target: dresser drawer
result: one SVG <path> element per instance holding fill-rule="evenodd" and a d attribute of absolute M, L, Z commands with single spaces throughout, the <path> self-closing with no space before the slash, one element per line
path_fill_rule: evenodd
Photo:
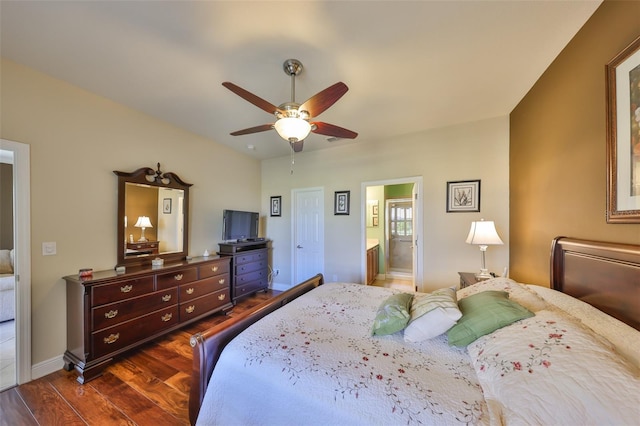
<path fill-rule="evenodd" d="M 157 289 L 159 290 L 168 288 L 176 286 L 182 284 L 197 280 L 197 268 L 193 268 L 183 269 L 175 271 L 170 273 L 160 274 L 157 277 Z"/>
<path fill-rule="evenodd" d="M 209 294 L 180 304 L 180 321 L 185 321 L 207 313 L 230 302 L 230 298 L 229 289 L 228 288 Z"/>
<path fill-rule="evenodd" d="M 91 291 L 92 297 L 92 306 L 94 306 L 126 299 L 146 294 L 153 291 L 153 276 L 143 277 L 144 278 L 133 279 L 107 284 L 93 286 Z"/>
<path fill-rule="evenodd" d="M 221 261 L 205 265 L 199 267 L 199 277 L 200 279 L 228 273 L 230 268 L 229 267 L 229 259 L 221 260 Z"/>
<path fill-rule="evenodd" d="M 267 249 L 260 249 L 262 250 L 257 250 L 244 254 L 240 254 L 235 256 L 235 264 L 238 265 L 257 261 L 262 260 L 266 261 L 268 256 Z"/>
<path fill-rule="evenodd" d="M 178 304 L 178 290 L 175 286 L 174 288 L 152 293 L 147 295 L 128 299 L 124 301 L 103 305 L 92 309 L 92 330 L 99 330 L 106 327 L 110 327 L 145 314 L 174 305 Z"/>
<path fill-rule="evenodd" d="M 259 290 L 264 290 L 268 288 L 268 280 L 265 278 L 261 278 L 254 281 L 246 282 L 241 285 L 237 285 L 234 290 L 234 300 L 248 294 L 255 292 Z"/>
<path fill-rule="evenodd" d="M 179 286 L 180 301 L 181 303 L 213 292 L 219 290 L 229 288 L 229 278 L 228 274 L 213 277 Z"/>
<path fill-rule="evenodd" d="M 235 286 L 239 286 L 254 281 L 267 278 L 267 271 L 263 269 L 264 270 L 258 270 L 236 276 Z"/>
<path fill-rule="evenodd" d="M 128 346 L 178 323 L 179 319 L 178 310 L 178 306 L 175 305 L 169 308 L 156 311 L 151 313 L 106 329 L 93 333 L 91 337 L 94 358 L 100 357 Z"/>
<path fill-rule="evenodd" d="M 235 271 L 237 275 L 244 274 L 253 271 L 259 270 L 263 270 L 267 268 L 267 260 L 263 260 L 257 261 L 251 263 L 241 264 L 236 265 L 236 271 Z"/>

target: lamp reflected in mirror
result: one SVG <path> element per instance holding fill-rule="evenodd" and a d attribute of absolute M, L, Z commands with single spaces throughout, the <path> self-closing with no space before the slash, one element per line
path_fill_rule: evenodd
<path fill-rule="evenodd" d="M 149 240 L 145 237 L 145 229 L 147 228 L 151 228 L 153 227 L 148 216 L 140 216 L 134 226 L 135 227 L 141 228 L 141 238 L 137 241 L 141 242 L 145 242 Z"/>

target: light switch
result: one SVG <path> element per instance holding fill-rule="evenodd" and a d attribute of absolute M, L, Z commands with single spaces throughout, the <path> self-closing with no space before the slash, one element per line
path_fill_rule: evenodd
<path fill-rule="evenodd" d="M 43 256 L 56 255 L 57 251 L 56 248 L 56 242 L 43 242 L 42 245 L 42 252 Z"/>

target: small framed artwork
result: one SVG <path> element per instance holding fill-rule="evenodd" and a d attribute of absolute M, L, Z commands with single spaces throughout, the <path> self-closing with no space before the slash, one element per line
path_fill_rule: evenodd
<path fill-rule="evenodd" d="M 468 181 L 451 181 L 447 182 L 447 191 L 446 212 L 480 212 L 480 180 L 470 180 Z"/>
<path fill-rule="evenodd" d="M 334 215 L 349 215 L 350 195 L 350 191 L 336 191 L 334 201 Z"/>
<path fill-rule="evenodd" d="M 270 199 L 270 216 L 273 217 L 280 217 L 281 215 L 281 196 L 271 196 Z"/>
<path fill-rule="evenodd" d="M 373 227 L 377 227 L 379 224 L 379 220 L 378 216 L 374 216 L 372 219 L 372 225 Z"/>
<path fill-rule="evenodd" d="M 640 223 L 640 36 L 606 65 L 607 135 L 607 205 L 606 219 L 608 223 Z"/>
<path fill-rule="evenodd" d="M 170 198 L 164 198 L 163 201 L 163 214 L 171 214 L 172 212 L 172 199 Z"/>

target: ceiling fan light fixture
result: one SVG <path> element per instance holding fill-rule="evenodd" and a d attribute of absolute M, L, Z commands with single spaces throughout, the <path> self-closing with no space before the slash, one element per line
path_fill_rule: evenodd
<path fill-rule="evenodd" d="M 308 136 L 311 130 L 311 124 L 307 121 L 303 119 L 294 117 L 284 117 L 279 119 L 275 122 L 274 127 L 278 134 L 284 139 L 290 142 L 293 141 L 302 141 Z"/>

